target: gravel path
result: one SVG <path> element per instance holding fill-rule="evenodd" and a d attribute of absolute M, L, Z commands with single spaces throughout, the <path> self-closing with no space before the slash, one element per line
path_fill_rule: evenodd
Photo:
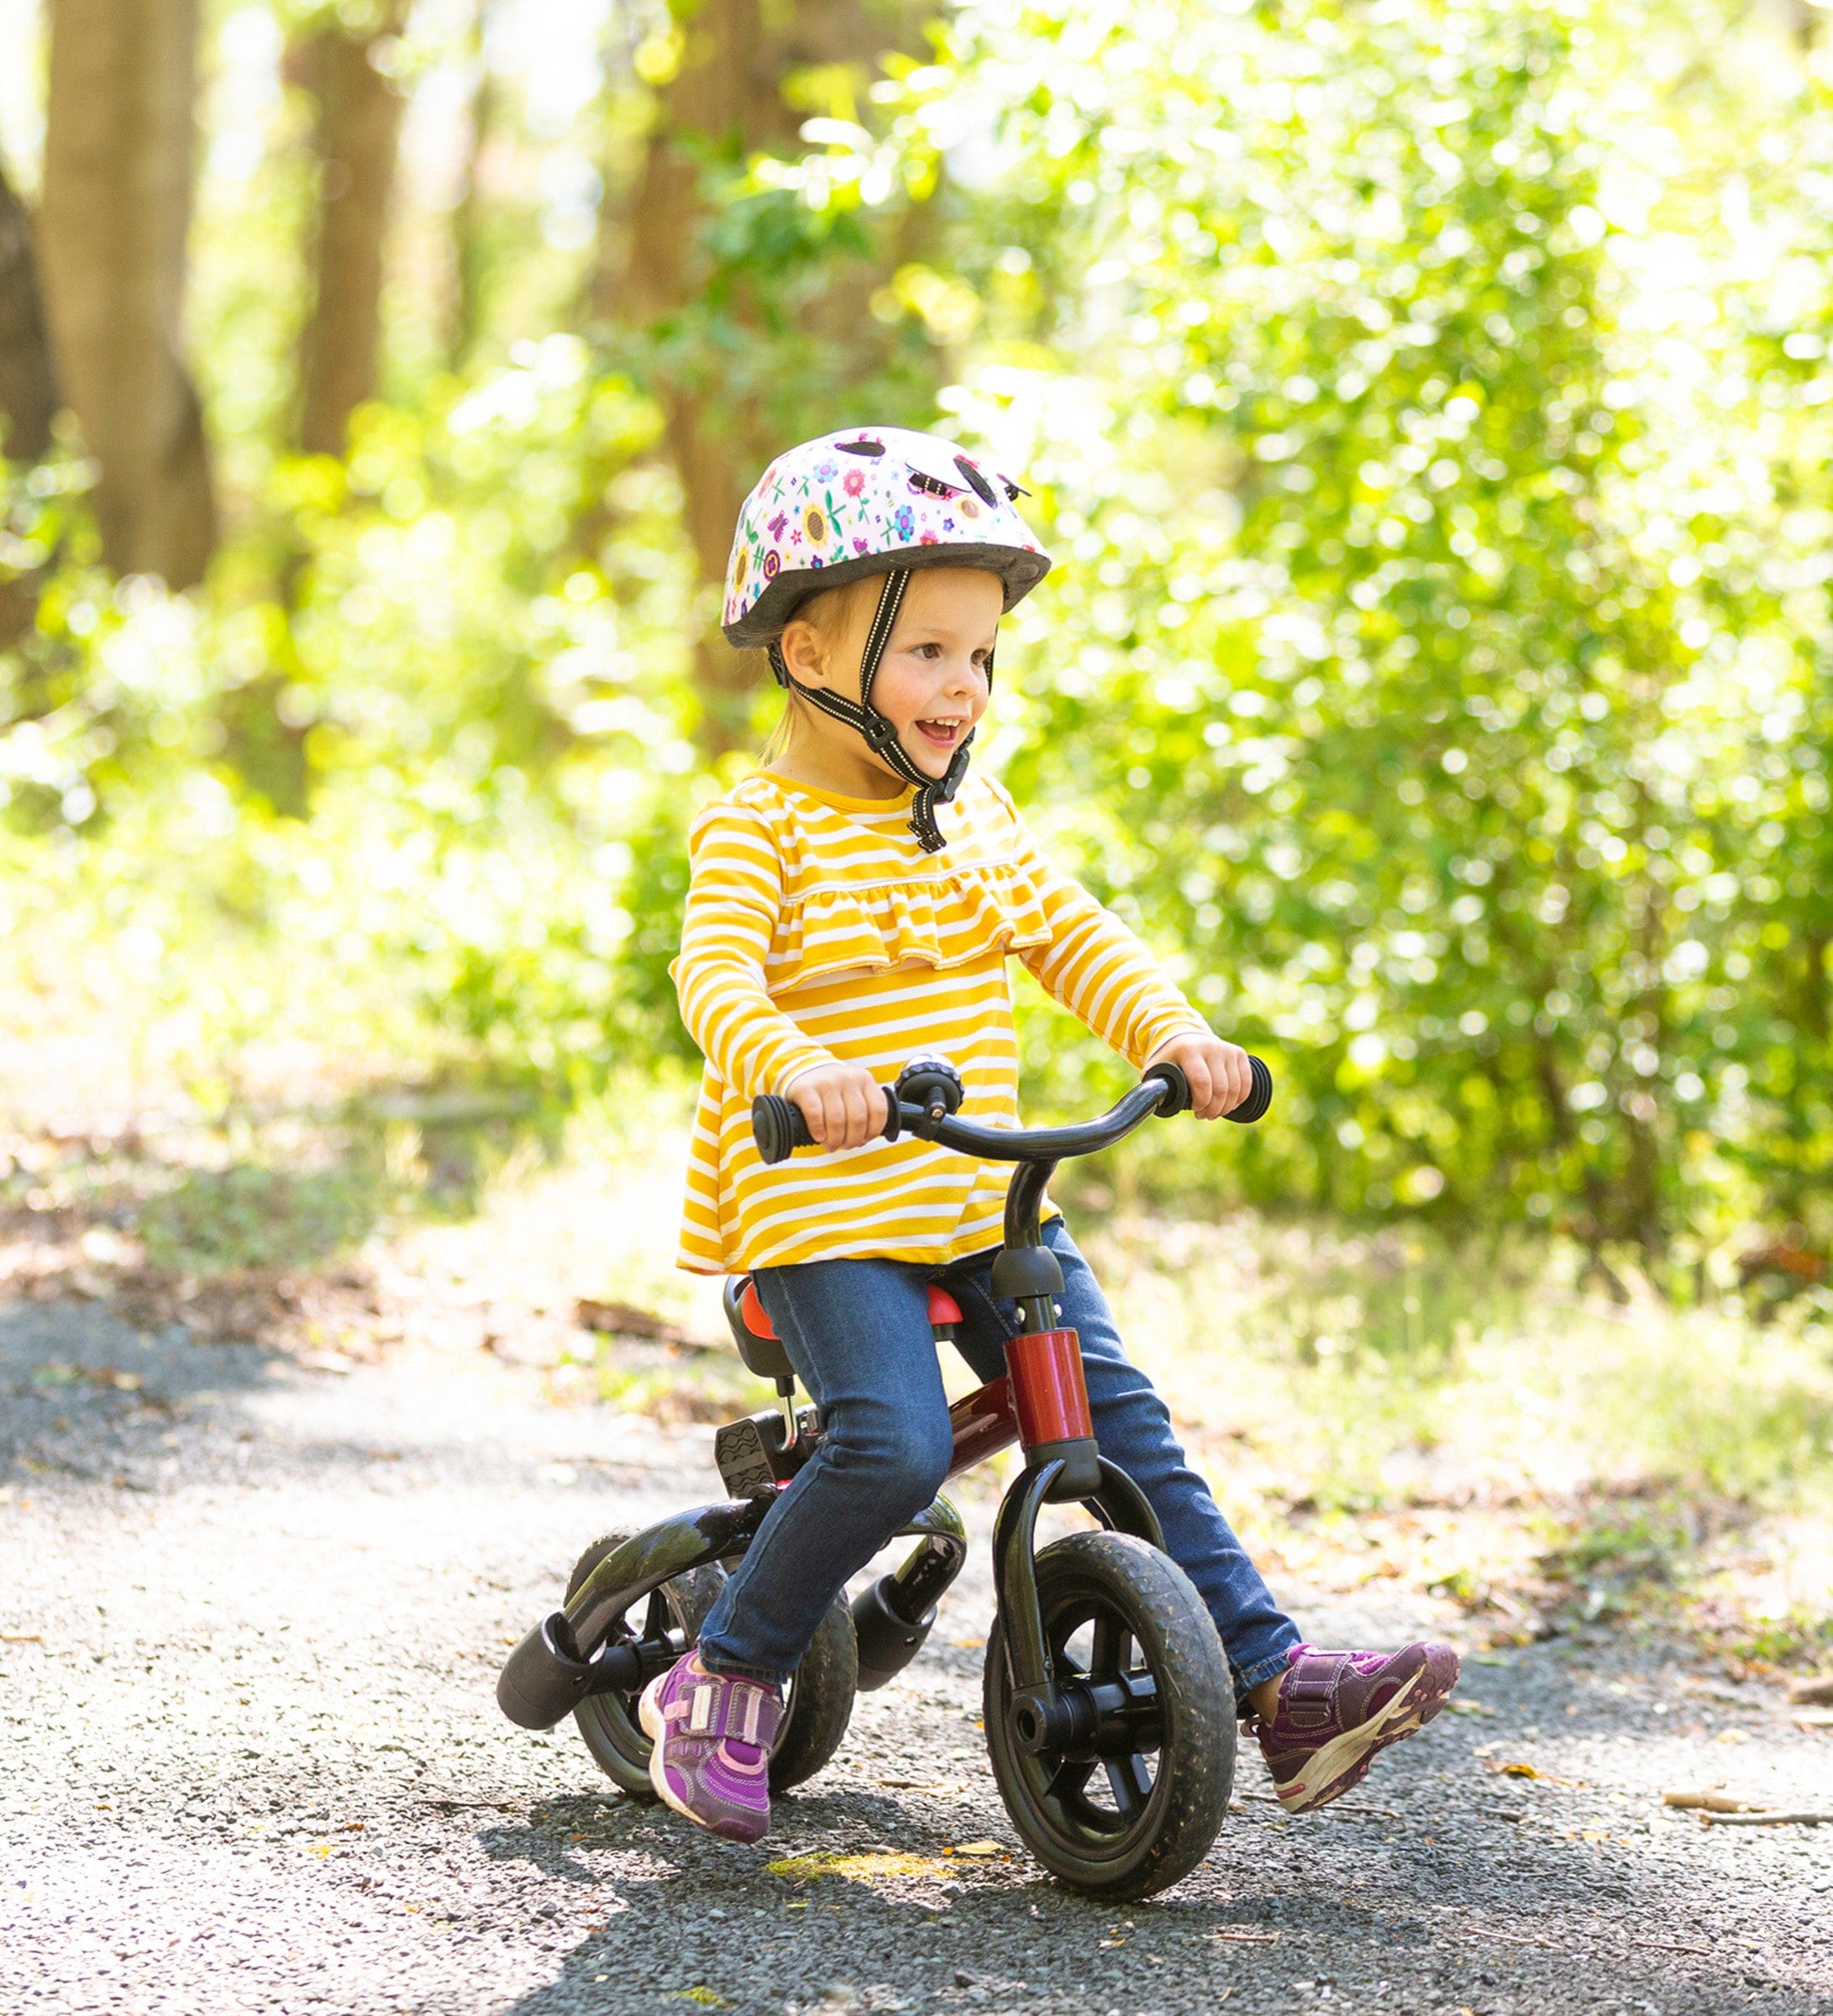
<path fill-rule="evenodd" d="M 612 1793 L 570 1729 L 533 1739 L 501 1719 L 491 1691 L 503 1646 L 553 1602 L 570 1560 L 595 1533 L 717 1494 L 706 1431 L 670 1434 L 596 1410 L 544 1407 L 532 1374 L 475 1360 L 408 1358 L 339 1378 L 253 1349 L 136 1337 L 92 1309 L 0 1307 L 0 2009 L 15 2012 L 428 2012 L 429 2016 L 957 2009 L 1125 2016 L 1187 2011 L 1624 2012 L 1833 2010 L 1833 1830 L 1709 1829 L 1658 1805 L 1662 1787 L 1721 1779 L 1747 1796 L 1833 1809 L 1833 1737 L 1795 1729 L 1773 1691 L 1699 1677 L 1662 1653 L 1563 1640 L 1468 1666 L 1461 1713 L 1390 1755 L 1349 1802 L 1304 1822 L 1279 1816 L 1256 1758 L 1242 1766 L 1238 1810 L 1205 1866 L 1161 1901 L 1116 1912 L 1062 1893 L 1016 1852 L 969 1858 L 950 1848 L 1012 1838 L 972 1725 L 990 1594 L 983 1546 L 918 1665 L 860 1707 L 836 1764 L 787 1802 L 764 1848 L 727 1848 Z M 1448 1622 L 1435 1607 L 1291 1595 L 1321 1641 L 1388 1640 Z M 964 1504 L 983 1539 L 991 1501 Z"/>

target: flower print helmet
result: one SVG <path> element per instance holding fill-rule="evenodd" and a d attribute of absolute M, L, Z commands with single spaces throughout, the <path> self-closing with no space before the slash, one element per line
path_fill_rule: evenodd
<path fill-rule="evenodd" d="M 1014 507 L 1022 490 L 950 441 L 911 430 L 873 427 L 833 433 L 802 444 L 773 460 L 741 509 L 727 578 L 722 627 L 734 647 L 766 647 L 775 680 L 860 733 L 875 753 L 916 790 L 911 824 L 926 852 L 943 847 L 933 806 L 951 801 L 965 772 L 972 732 L 957 750 L 945 777 L 932 780 L 905 752 L 892 723 L 871 706 L 871 686 L 915 569 L 935 565 L 975 567 L 1000 575 L 1008 611 L 1043 577 L 1052 564 Z M 861 662 L 859 702 L 792 680 L 779 643 L 798 605 L 814 594 L 866 575 L 883 575 L 884 583 Z"/>

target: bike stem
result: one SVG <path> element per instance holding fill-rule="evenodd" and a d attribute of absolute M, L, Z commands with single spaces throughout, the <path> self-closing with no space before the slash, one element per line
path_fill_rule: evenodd
<path fill-rule="evenodd" d="M 1079 1339 L 1074 1330 L 1058 1327 L 1058 1298 L 1064 1285 L 1058 1257 L 1042 1242 L 1041 1209 L 1045 1189 L 1056 1166 L 1054 1160 L 1021 1163 L 1009 1184 L 1005 1217 L 1005 1244 L 992 1268 L 991 1285 L 995 1296 L 1016 1300 L 1024 1328 L 1006 1344 L 1012 1394 L 1028 1471 L 1035 1476 L 1053 1463 L 1059 1467 L 1046 1493 L 1052 1502 L 1085 1499 L 1101 1490 L 1103 1478 L 1087 1396 Z"/>

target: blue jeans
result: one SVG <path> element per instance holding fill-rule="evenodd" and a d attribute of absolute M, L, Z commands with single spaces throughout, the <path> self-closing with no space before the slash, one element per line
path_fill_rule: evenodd
<path fill-rule="evenodd" d="M 955 1347 L 982 1381 L 1005 1373 L 1004 1342 L 1022 1326 L 1016 1304 L 991 1295 L 993 1247 L 938 1268 L 885 1259 L 851 1258 L 758 1269 L 756 1290 L 803 1383 L 818 1404 L 826 1431 L 813 1457 L 777 1501 L 703 1625 L 699 1649 L 709 1670 L 777 1683 L 796 1667 L 832 1599 L 902 1525 L 929 1504 L 943 1484 L 953 1451 L 948 1404 L 927 1305 L 927 1284 L 934 1281 L 954 1296 L 965 1319 Z M 1079 1331 L 1098 1446 L 1142 1487 L 1163 1529 L 1167 1551 L 1190 1577 L 1215 1619 L 1239 1696 L 1284 1670 L 1299 1636 L 1173 1436 L 1169 1410 L 1144 1374 L 1127 1360 L 1106 1299 L 1060 1217 L 1043 1229 L 1064 1270 L 1061 1323 Z"/>

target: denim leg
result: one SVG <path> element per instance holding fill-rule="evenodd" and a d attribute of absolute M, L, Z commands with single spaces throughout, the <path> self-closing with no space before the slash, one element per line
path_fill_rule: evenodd
<path fill-rule="evenodd" d="M 796 1669 L 834 1595 L 903 1523 L 930 1504 L 945 1478 L 952 1449 L 948 1405 L 927 1310 L 924 1269 L 889 1260 L 845 1259 L 756 1270 L 758 1294 L 799 1376 L 821 1410 L 825 1432 L 812 1457 L 775 1504 L 702 1628 L 699 1650 L 708 1669 L 777 1683 Z"/>
<path fill-rule="evenodd" d="M 1043 1236 L 1063 1268 L 1062 1322 L 1079 1332 L 1093 1420 L 1100 1449 L 1141 1486 L 1163 1528 L 1167 1551 L 1190 1578 L 1216 1623 L 1240 1698 L 1258 1683 L 1284 1672 L 1290 1649 L 1301 1641 L 1300 1631 L 1279 1606 L 1202 1479 L 1189 1465 L 1173 1433 L 1169 1410 L 1144 1373 L 1127 1360 L 1110 1305 L 1061 1218 L 1046 1223 Z M 990 1299 L 990 1255 L 976 1257 L 942 1277 L 959 1299 L 980 1305 L 972 1314 L 996 1316 L 1010 1336 L 1017 1324 L 1016 1304 Z"/>

